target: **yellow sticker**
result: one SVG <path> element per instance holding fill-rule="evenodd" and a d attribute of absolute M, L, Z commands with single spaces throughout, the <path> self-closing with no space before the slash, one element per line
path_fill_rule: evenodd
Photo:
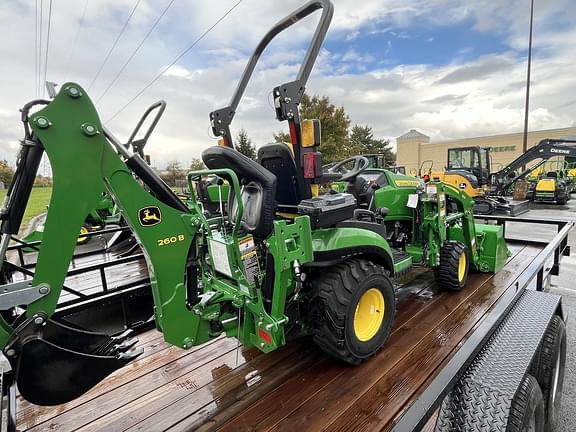
<path fill-rule="evenodd" d="M 417 180 L 395 180 L 395 184 L 398 186 L 403 187 L 408 187 L 408 186 L 412 187 L 419 186 L 417 185 L 421 182 Z"/>

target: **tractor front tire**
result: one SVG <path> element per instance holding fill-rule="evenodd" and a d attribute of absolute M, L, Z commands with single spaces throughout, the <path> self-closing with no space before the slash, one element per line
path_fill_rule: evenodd
<path fill-rule="evenodd" d="M 323 273 L 312 282 L 312 293 L 308 323 L 311 329 L 313 341 L 324 351 L 333 357 L 354 365 L 358 364 L 374 355 L 385 344 L 394 321 L 396 305 L 394 288 L 384 267 L 364 259 L 352 259 L 341 263 L 328 272 Z"/>
<path fill-rule="evenodd" d="M 465 286 L 469 269 L 469 259 L 466 246 L 460 242 L 456 241 L 446 241 L 442 247 L 440 253 L 440 265 L 434 268 L 435 278 L 439 287 L 444 290 L 455 291 L 459 291 Z"/>

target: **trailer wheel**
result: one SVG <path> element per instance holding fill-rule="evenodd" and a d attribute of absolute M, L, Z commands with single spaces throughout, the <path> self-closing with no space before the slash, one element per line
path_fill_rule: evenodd
<path fill-rule="evenodd" d="M 440 288 L 452 291 L 459 291 L 465 286 L 469 268 L 469 260 L 466 246 L 460 242 L 456 241 L 447 241 L 442 247 L 440 253 L 440 265 L 434 268 L 436 282 Z"/>
<path fill-rule="evenodd" d="M 545 417 L 544 412 L 544 403 L 541 390 L 535 378 L 529 374 L 525 374 L 512 400 L 507 425 L 506 432 L 526 432 L 533 431 L 535 432 L 543 430 Z"/>
<path fill-rule="evenodd" d="M 383 346 L 390 332 L 395 316 L 395 293 L 387 272 L 383 267 L 365 259 L 352 259 L 339 264 L 330 271 L 322 274 L 312 282 L 312 295 L 308 320 L 314 342 L 324 351 L 330 355 L 351 364 L 358 364 L 372 356 Z"/>
<path fill-rule="evenodd" d="M 546 425 L 546 430 L 551 432 L 556 422 L 561 400 L 565 369 L 566 355 L 566 333 L 565 324 L 559 316 L 555 315 L 548 326 L 528 372 L 535 377 L 539 384 L 542 391 L 545 405 Z"/>

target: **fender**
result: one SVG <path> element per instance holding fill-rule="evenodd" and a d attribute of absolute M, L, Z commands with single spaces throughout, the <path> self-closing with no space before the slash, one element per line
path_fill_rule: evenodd
<path fill-rule="evenodd" d="M 365 229 L 357 228 L 328 228 L 316 230 L 312 234 L 312 244 L 314 256 L 314 261 L 306 265 L 320 267 L 331 266 L 348 258 L 356 256 L 369 256 L 376 262 L 384 266 L 393 276 L 394 270 L 392 254 L 391 248 L 385 238 L 374 232 Z"/>

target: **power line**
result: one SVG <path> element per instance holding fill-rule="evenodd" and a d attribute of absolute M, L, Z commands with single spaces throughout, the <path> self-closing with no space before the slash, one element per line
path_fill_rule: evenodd
<path fill-rule="evenodd" d="M 41 73 L 42 51 L 42 38 L 43 28 L 42 30 L 43 24 L 43 0 L 40 0 L 40 9 L 39 22 L 38 57 L 38 71 L 37 69 L 38 79 L 37 93 L 40 97 L 41 81 Z"/>
<path fill-rule="evenodd" d="M 38 23 L 38 0 L 35 0 L 35 24 L 34 43 L 35 47 L 34 58 L 34 73 L 35 85 L 34 90 L 37 98 L 38 94 Z"/>
<path fill-rule="evenodd" d="M 77 28 L 72 46 L 72 48 L 68 56 L 68 58 L 66 62 L 66 66 L 65 70 L 66 70 L 68 74 L 69 69 L 68 68 L 69 64 L 75 53 L 77 42 L 85 19 L 86 11 L 87 13 L 88 0 L 85 0 L 85 1 L 82 14 Z M 68 79 L 64 80 L 68 82 Z"/>
<path fill-rule="evenodd" d="M 117 44 L 124 32 L 133 15 L 141 1 L 142 0 L 137 0 L 133 8 L 123 26 L 121 30 L 117 36 L 113 44 L 109 50 L 102 63 L 96 74 L 87 89 L 90 90 L 94 83 L 97 79 L 102 71 L 110 56 L 115 48 Z"/>
<path fill-rule="evenodd" d="M 45 86 L 44 84 L 46 81 L 48 67 L 49 47 L 50 34 L 51 24 L 52 2 L 52 0 L 50 0 L 49 6 L 48 25 L 47 30 L 46 47 L 45 56 L 44 73 L 44 77 L 42 87 L 43 87 L 42 91 L 42 95 L 44 96 L 45 90 Z"/>
<path fill-rule="evenodd" d="M 96 103 L 100 101 L 114 84 L 131 61 L 138 52 L 152 32 L 156 27 L 162 18 L 174 2 L 176 0 L 171 0 L 169 3 L 146 34 L 145 36 L 124 64 L 110 83 L 104 91 L 97 100 Z"/>
<path fill-rule="evenodd" d="M 244 0 L 239 0 L 223 15 L 210 27 L 205 31 L 191 44 L 181 53 L 167 66 L 146 85 L 119 110 L 111 117 L 106 121 L 109 122 L 119 115 L 123 111 L 140 96 L 160 78 L 173 66 L 185 55 L 193 48 L 211 31 L 233 11 Z"/>

